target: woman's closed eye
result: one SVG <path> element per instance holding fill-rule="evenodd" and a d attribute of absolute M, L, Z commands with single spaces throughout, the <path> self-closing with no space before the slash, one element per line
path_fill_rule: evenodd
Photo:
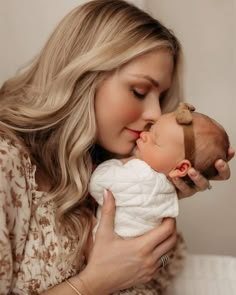
<path fill-rule="evenodd" d="M 131 89 L 132 92 L 136 99 L 137 98 L 141 100 L 145 99 L 146 95 L 147 97 L 148 92 L 146 91 L 138 90 L 134 88 Z M 167 90 L 163 92 L 162 92 L 159 97 L 158 99 L 159 99 L 160 104 L 161 106 L 164 102 L 168 92 L 168 90 Z"/>
<path fill-rule="evenodd" d="M 146 92 L 142 92 L 135 89 L 132 89 L 132 91 L 135 97 L 139 99 L 144 99 L 145 98 L 147 93 Z"/>

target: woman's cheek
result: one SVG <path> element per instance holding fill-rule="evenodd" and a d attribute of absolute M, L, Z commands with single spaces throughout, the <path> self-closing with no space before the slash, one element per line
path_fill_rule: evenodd
<path fill-rule="evenodd" d="M 141 112 L 140 108 L 134 105 L 130 104 L 127 105 L 127 104 L 122 107 L 123 112 L 124 116 L 128 119 L 130 120 L 128 121 L 133 121 L 139 119 L 140 115 L 141 117 Z"/>

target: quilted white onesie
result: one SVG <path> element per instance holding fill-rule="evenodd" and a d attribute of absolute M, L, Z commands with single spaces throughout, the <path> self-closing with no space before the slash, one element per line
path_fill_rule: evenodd
<path fill-rule="evenodd" d="M 119 160 L 114 159 L 103 162 L 96 168 L 92 175 L 89 186 L 89 192 L 99 204 L 97 215 L 98 223 L 94 230 L 95 233 L 99 223 L 101 212 L 101 208 L 103 201 L 103 195 L 104 189 L 109 189 L 114 195 L 116 202 L 115 231 L 119 235 L 126 238 L 140 235 L 160 224 L 163 217 L 176 217 L 178 214 L 178 198 L 174 187 L 164 174 L 155 171 L 143 161 L 138 159 L 132 159 L 124 164 Z"/>

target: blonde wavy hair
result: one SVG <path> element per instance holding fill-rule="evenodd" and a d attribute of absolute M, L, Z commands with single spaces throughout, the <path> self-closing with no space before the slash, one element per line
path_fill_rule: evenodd
<path fill-rule="evenodd" d="M 92 170 L 92 162 L 90 150 L 96 141 L 96 124 L 94 108 L 94 102 L 96 90 L 103 79 L 113 71 L 140 55 L 156 49 L 168 49 L 173 56 L 175 66 L 172 86 L 162 102 L 162 107 L 165 112 L 173 109 L 181 96 L 181 90 L 179 76 L 181 53 L 180 44 L 174 35 L 160 23 L 149 15 L 131 4 L 121 0 L 94 0 L 80 6 L 69 13 L 59 24 L 40 53 L 33 62 L 14 77 L 5 82 L 0 91 L 0 126 L 11 131 L 24 144 L 24 148 L 29 152 L 32 160 L 51 182 L 51 188 L 47 196 L 54 202 L 56 209 L 56 218 L 60 235 L 66 234 L 78 242 L 77 247 L 77 256 L 79 261 L 86 246 L 86 242 L 91 228 L 92 214 L 86 204 L 87 189 Z"/>

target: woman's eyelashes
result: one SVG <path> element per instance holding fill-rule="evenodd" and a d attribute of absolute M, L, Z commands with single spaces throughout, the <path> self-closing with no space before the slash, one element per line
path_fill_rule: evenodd
<path fill-rule="evenodd" d="M 145 91 L 145 93 L 137 90 L 133 88 L 132 91 L 132 92 L 136 98 L 141 99 L 145 99 L 145 98 L 147 94 Z"/>
<path fill-rule="evenodd" d="M 133 93 L 134 97 L 140 99 L 138 100 L 142 100 L 145 99 L 149 92 L 149 89 L 148 91 L 146 90 L 141 90 L 141 89 L 139 90 L 135 88 L 131 88 L 131 92 Z M 160 103 L 160 105 L 163 104 L 164 101 L 167 95 L 168 91 L 169 90 L 166 90 L 164 91 L 158 96 L 157 97 Z"/>

